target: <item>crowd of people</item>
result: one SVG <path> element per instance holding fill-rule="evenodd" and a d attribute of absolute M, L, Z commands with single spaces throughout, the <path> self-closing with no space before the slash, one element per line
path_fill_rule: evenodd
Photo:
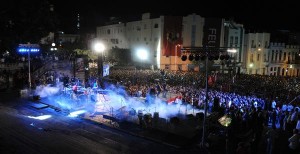
<path fill-rule="evenodd" d="M 299 152 L 300 147 L 299 134 L 300 128 L 299 99 L 300 89 L 299 84 L 300 79 L 296 77 L 288 77 L 240 74 L 231 75 L 219 73 L 209 74 L 210 79 L 208 89 L 205 89 L 206 83 L 205 74 L 197 72 L 185 72 L 179 71 L 175 72 L 162 70 L 143 70 L 129 69 L 127 70 L 111 69 L 109 79 L 114 81 L 125 88 L 126 94 L 130 97 L 145 97 L 149 92 L 154 93 L 154 97 L 159 97 L 165 100 L 169 100 L 174 95 L 180 99 L 182 103 L 190 104 L 200 109 L 204 109 L 206 99 L 208 104 L 207 109 L 209 113 L 217 113 L 220 115 L 228 115 L 233 120 L 228 130 L 227 128 L 230 152 L 243 153 L 280 153 L 287 151 L 294 153 Z M 72 78 L 65 74 L 58 73 L 54 71 L 49 71 L 39 76 L 33 76 L 33 81 L 34 85 L 45 84 L 54 84 L 58 82 L 63 82 L 65 86 L 70 83 L 76 83 L 76 79 Z M 21 89 L 28 83 L 28 78 L 27 67 L 16 71 L 11 71 L 3 70 L 0 77 L 3 82 L 9 81 L 8 77 L 13 76 L 13 87 Z M 224 146 L 218 145 L 218 141 L 213 138 L 220 132 L 214 127 L 210 127 L 209 130 L 208 142 L 210 142 L 211 148 L 215 150 L 214 146 Z M 91 77 L 85 81 L 81 81 L 83 86 L 88 87 L 99 86 L 103 88 L 102 81 Z"/>
<path fill-rule="evenodd" d="M 228 144 L 231 153 L 235 152 L 240 153 L 247 151 L 250 153 L 282 153 L 287 150 L 292 153 L 299 152 L 299 145 L 300 141 L 296 142 L 295 141 L 299 134 L 294 132 L 300 132 L 299 99 L 295 99 L 299 93 L 298 87 L 299 78 L 240 74 L 235 75 L 233 80 L 230 75 L 224 74 L 214 74 L 215 79 L 214 83 L 209 85 L 208 92 L 208 105 L 207 110 L 211 113 L 216 112 L 220 115 L 228 114 L 231 118 L 232 122 L 228 131 L 230 144 Z M 199 108 L 204 108 L 206 98 L 205 79 L 205 75 L 197 72 L 173 72 L 146 70 L 112 70 L 109 78 L 113 78 L 127 87 L 128 94 L 132 96 L 144 96 L 149 89 L 155 89 L 157 96 L 166 97 L 161 94 L 161 90 L 181 96 L 182 102 L 191 104 Z M 221 140 L 213 140 L 213 136 L 220 133 L 218 128 L 210 127 L 210 133 L 211 145 L 218 146 L 222 145 L 215 144 Z M 211 147 L 213 151 L 219 148 Z M 224 89 L 225 85 L 229 88 Z M 164 88 L 160 87 L 164 84 Z"/>

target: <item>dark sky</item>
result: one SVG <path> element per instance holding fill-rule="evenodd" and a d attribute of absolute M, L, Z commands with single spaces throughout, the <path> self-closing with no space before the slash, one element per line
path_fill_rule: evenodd
<path fill-rule="evenodd" d="M 54 5 L 61 23 L 62 29 L 67 29 L 76 26 L 76 14 L 80 12 L 81 18 L 81 24 L 82 28 L 96 30 L 96 26 L 102 24 L 111 16 L 128 18 L 135 17 L 140 17 L 142 13 L 148 12 L 156 14 L 167 15 L 187 15 L 193 13 L 195 13 L 203 17 L 218 17 L 227 19 L 231 18 L 235 21 L 244 25 L 246 30 L 265 31 L 276 29 L 281 29 L 295 31 L 300 31 L 300 5 L 298 5 L 296 0 L 278 0 L 274 1 L 254 0 L 232 0 L 228 1 L 224 0 L 219 1 L 211 0 L 204 1 L 198 0 L 138 0 L 131 1 L 129 0 L 84 0 L 86 1 L 78 0 L 47 0 Z M 13 2 L 18 2 L 18 0 L 10 0 Z M 29 2 L 34 0 L 25 0 Z"/>
<path fill-rule="evenodd" d="M 186 15 L 192 13 L 196 13 L 203 17 L 213 17 L 232 18 L 236 21 L 243 24 L 247 29 L 260 30 L 276 29 L 299 30 L 300 28 L 300 6 L 294 1 L 272 1 L 254 0 L 224 1 L 226 0 L 218 1 L 210 0 L 206 1 L 188 0 L 173 0 L 173 2 L 161 0 L 150 0 L 130 1 L 126 0 L 118 1 L 110 0 L 107 2 L 92 0 L 87 4 L 85 0 L 75 5 L 84 15 L 92 14 L 102 16 L 121 16 L 125 17 L 132 16 L 140 16 L 141 13 L 148 12 L 159 14 L 174 15 Z"/>

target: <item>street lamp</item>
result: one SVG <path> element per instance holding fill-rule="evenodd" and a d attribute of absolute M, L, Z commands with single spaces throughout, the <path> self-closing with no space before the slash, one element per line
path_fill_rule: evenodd
<path fill-rule="evenodd" d="M 98 64 L 97 62 L 98 68 L 98 77 L 102 78 L 103 76 L 103 53 L 105 49 L 105 47 L 103 43 L 99 42 L 98 42 L 94 44 L 94 49 L 98 54 L 98 62 L 97 60 Z"/>
<path fill-rule="evenodd" d="M 32 44 L 28 43 L 26 44 L 19 44 L 18 51 L 20 53 L 26 53 L 27 51 L 28 57 L 28 78 L 29 90 L 30 90 L 32 86 L 31 81 L 31 71 L 30 54 L 31 52 L 35 52 L 35 53 L 40 51 L 40 46 L 37 44 Z"/>

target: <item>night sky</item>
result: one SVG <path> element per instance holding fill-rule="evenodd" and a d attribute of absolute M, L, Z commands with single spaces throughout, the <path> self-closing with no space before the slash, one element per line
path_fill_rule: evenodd
<path fill-rule="evenodd" d="M 300 10 L 296 0 L 275 1 L 251 0 L 237 1 L 232 0 L 230 1 L 218 1 L 210 0 L 206 1 L 188 0 L 183 0 L 179 2 L 175 0 L 171 1 L 161 0 L 142 0 L 138 1 L 122 0 L 84 0 L 86 1 L 78 0 L 47 0 L 52 4 L 54 4 L 56 13 L 61 21 L 61 29 L 65 30 L 72 29 L 71 27 L 76 26 L 76 14 L 80 12 L 81 18 L 81 25 L 83 29 L 95 31 L 97 25 L 102 25 L 110 16 L 134 19 L 136 17 L 140 17 L 142 13 L 149 12 L 158 15 L 182 15 L 184 16 L 193 13 L 195 13 L 203 17 L 216 17 L 228 19 L 232 19 L 237 22 L 243 24 L 247 31 L 248 30 L 259 32 L 268 32 L 276 29 L 296 31 L 300 31 Z M 18 0 L 12 0 L 7 3 L 18 3 Z M 28 1 L 36 1 L 34 0 L 25 0 Z"/>

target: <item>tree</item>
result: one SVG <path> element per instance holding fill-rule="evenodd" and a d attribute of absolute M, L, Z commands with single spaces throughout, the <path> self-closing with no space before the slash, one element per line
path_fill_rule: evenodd
<path fill-rule="evenodd" d="M 6 9 L 0 13 L 0 52 L 9 51 L 14 51 L 18 44 L 30 42 L 31 43 L 38 43 L 42 37 L 47 36 L 50 32 L 54 32 L 58 30 L 59 22 L 53 9 L 53 5 L 52 5 L 46 0 L 21 0 L 16 3 L 12 2 L 10 3 L 1 3 Z"/>

